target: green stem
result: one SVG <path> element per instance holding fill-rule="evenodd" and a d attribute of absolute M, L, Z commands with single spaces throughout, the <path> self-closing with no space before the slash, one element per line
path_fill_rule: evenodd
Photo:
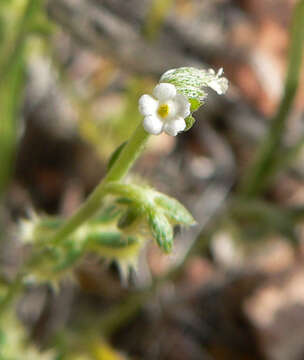
<path fill-rule="evenodd" d="M 288 67 L 284 90 L 284 94 L 280 103 L 277 113 L 272 120 L 270 128 L 265 139 L 258 150 L 256 159 L 252 166 L 244 178 L 241 187 L 242 194 L 248 197 L 253 197 L 262 191 L 268 178 L 271 173 L 272 169 L 273 160 L 280 145 L 285 129 L 288 116 L 294 100 L 299 83 L 304 42 L 304 0 L 300 0 L 295 7 L 291 31 L 291 41 L 289 55 Z"/>
<path fill-rule="evenodd" d="M 300 153 L 304 146 L 304 137 L 301 138 L 301 139 L 297 141 L 294 145 L 289 148 L 283 148 L 281 152 L 276 153 L 276 158 L 269 172 L 270 177 L 277 173 L 282 171 L 286 168 L 292 164 L 292 163 Z"/>
<path fill-rule="evenodd" d="M 121 180 L 127 173 L 135 161 L 143 150 L 148 139 L 149 135 L 143 128 L 141 124 L 139 124 L 132 136 L 121 152 L 118 158 L 110 169 L 108 173 L 85 202 L 71 218 L 67 220 L 55 234 L 51 241 L 54 245 L 60 243 L 63 239 L 74 231 L 100 208 L 101 202 L 106 194 L 105 185 L 109 182 Z"/>

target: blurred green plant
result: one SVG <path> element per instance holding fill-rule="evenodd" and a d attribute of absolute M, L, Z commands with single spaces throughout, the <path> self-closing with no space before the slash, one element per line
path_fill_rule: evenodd
<path fill-rule="evenodd" d="M 241 191 L 244 196 L 251 198 L 260 194 L 263 189 L 269 184 L 270 178 L 274 176 L 277 170 L 289 164 L 291 158 L 293 158 L 292 154 L 298 153 L 298 148 L 302 146 L 303 140 L 296 144 L 293 149 L 290 149 L 287 156 L 280 165 L 282 154 L 280 151 L 288 117 L 292 107 L 299 84 L 304 46 L 304 1 L 300 0 L 296 4 L 291 28 L 288 65 L 283 95 L 276 114 L 272 120 L 265 138 L 260 145 L 253 163 L 245 175 L 241 185 Z"/>
<path fill-rule="evenodd" d="M 44 23 L 41 13 L 42 0 L 13 0 L 11 1 L 2 1 L 0 5 L 0 74 L 1 81 L 0 86 L 0 108 L 1 112 L 0 127 L 0 161 L 1 165 L 0 178 L 0 198 L 1 198 L 10 178 L 13 169 L 15 150 L 18 136 L 17 132 L 24 85 L 24 77 L 26 58 L 26 46 L 29 40 L 29 36 L 33 31 L 38 32 L 36 25 L 40 24 L 40 32 Z"/>
<path fill-rule="evenodd" d="M 234 199 L 229 210 L 229 215 L 231 219 L 237 226 L 239 230 L 239 234 L 243 243 L 247 244 L 251 242 L 262 241 L 269 235 L 277 234 L 282 236 L 282 238 L 289 240 L 294 247 L 298 244 L 298 238 L 296 229 L 296 225 L 303 220 L 304 215 L 302 207 L 281 207 L 260 199 L 253 199 L 249 202 L 241 197 L 237 199 Z"/>
<path fill-rule="evenodd" d="M 143 33 L 145 37 L 149 40 L 154 40 L 158 35 L 164 22 L 168 15 L 175 2 L 174 0 L 153 0 L 145 21 L 143 28 Z"/>

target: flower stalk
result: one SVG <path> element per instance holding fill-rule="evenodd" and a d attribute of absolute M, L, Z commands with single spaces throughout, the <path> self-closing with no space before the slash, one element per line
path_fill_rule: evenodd
<path fill-rule="evenodd" d="M 69 220 L 67 220 L 51 239 L 52 244 L 58 244 L 67 236 L 75 230 L 95 213 L 100 208 L 102 200 L 107 193 L 107 190 L 105 186 L 108 182 L 119 181 L 124 178 L 124 177 L 132 166 L 143 150 L 150 135 L 143 129 L 142 124 L 139 124 L 130 139 L 125 146 L 104 179 L 100 183 L 86 201 Z"/>

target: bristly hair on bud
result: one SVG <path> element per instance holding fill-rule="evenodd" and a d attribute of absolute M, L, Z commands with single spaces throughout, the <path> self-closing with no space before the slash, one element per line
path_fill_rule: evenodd
<path fill-rule="evenodd" d="M 209 87 L 215 91 L 220 95 L 225 94 L 228 88 L 228 81 L 223 75 L 222 67 L 217 73 L 212 69 L 207 70 L 190 67 L 182 67 L 180 68 L 172 69 L 165 72 L 161 77 L 158 85 L 154 88 L 152 96 L 146 94 L 141 96 L 139 100 L 139 111 L 144 117 L 143 122 L 143 126 L 146 131 L 151 134 L 158 135 L 164 132 L 171 136 L 175 136 L 180 132 L 189 130 L 193 125 L 195 121 L 192 115 L 194 111 L 198 110 L 201 105 L 203 105 L 208 95 L 205 89 Z"/>
<path fill-rule="evenodd" d="M 177 93 L 182 94 L 186 98 L 190 105 L 190 113 L 185 119 L 186 126 L 183 131 L 189 130 L 193 125 L 195 121 L 192 115 L 192 113 L 200 108 L 206 101 L 208 94 L 205 88 L 210 88 L 215 91 L 216 91 L 219 96 L 225 94 L 228 89 L 229 83 L 227 78 L 223 77 L 223 68 L 220 68 L 217 73 L 212 69 L 204 70 L 206 69 L 198 69 L 191 67 L 180 67 L 182 68 L 171 69 L 165 72 L 160 79 L 160 84 L 167 83 L 175 86 Z"/>
<path fill-rule="evenodd" d="M 160 79 L 160 83 L 169 83 L 175 85 L 177 91 L 181 93 L 187 97 L 189 101 L 192 99 L 194 99 L 202 104 L 207 97 L 207 94 L 203 88 L 210 87 L 220 95 L 225 94 L 228 88 L 228 80 L 224 77 L 222 77 L 223 73 L 223 68 L 219 69 L 217 73 L 212 69 L 205 70 L 203 69 L 198 69 L 191 67 L 183 67 L 179 68 L 173 69 L 167 71 L 162 75 Z M 197 110 L 197 108 L 190 110 Z"/>
<path fill-rule="evenodd" d="M 169 253 L 172 249 L 173 245 L 173 227 L 177 225 L 184 226 L 191 226 L 196 224 L 194 219 L 186 208 L 176 200 L 157 191 L 147 186 L 143 186 L 132 184 L 128 184 L 116 182 L 111 182 L 106 185 L 107 192 L 118 199 L 117 200 L 121 205 L 125 204 L 128 210 L 132 209 L 131 215 L 125 212 L 121 218 L 118 225 L 129 226 L 135 231 L 141 227 L 145 229 L 145 236 L 149 232 L 158 245 L 165 253 Z"/>

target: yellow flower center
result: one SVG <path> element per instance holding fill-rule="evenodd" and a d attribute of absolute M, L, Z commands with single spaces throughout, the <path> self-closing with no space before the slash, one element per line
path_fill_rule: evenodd
<path fill-rule="evenodd" d="M 158 108 L 157 112 L 159 113 L 157 114 L 163 118 L 167 117 L 169 113 L 169 108 L 168 104 L 161 104 Z"/>

